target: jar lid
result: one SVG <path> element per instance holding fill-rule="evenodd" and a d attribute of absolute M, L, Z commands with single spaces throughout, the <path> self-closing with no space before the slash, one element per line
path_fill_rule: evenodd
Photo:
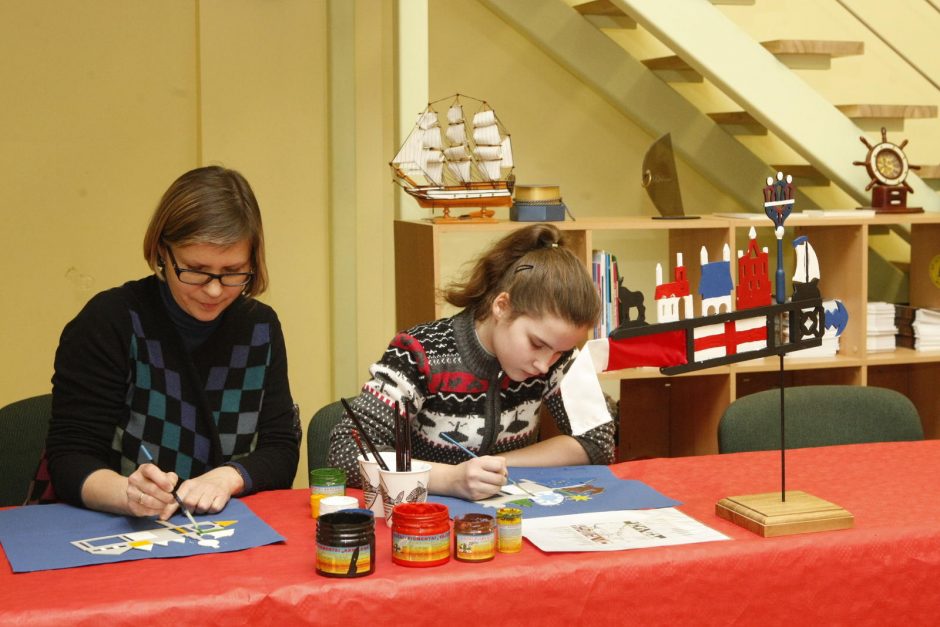
<path fill-rule="evenodd" d="M 345 484 L 346 478 L 346 474 L 344 470 L 340 468 L 319 468 L 310 471 L 310 477 L 311 485 L 334 485 Z"/>
<path fill-rule="evenodd" d="M 439 503 L 401 503 L 394 506 L 392 512 L 393 520 L 409 520 L 418 522 L 445 519 L 449 518 L 449 512 L 447 506 Z"/>

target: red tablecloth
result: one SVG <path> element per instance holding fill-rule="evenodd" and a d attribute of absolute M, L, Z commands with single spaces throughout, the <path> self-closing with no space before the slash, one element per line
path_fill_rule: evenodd
<path fill-rule="evenodd" d="M 4 559 L 0 565 L 0 624 L 61 625 L 167 625 L 338 623 L 348 621 L 357 625 L 538 624 L 839 624 L 935 624 L 940 606 L 940 441 L 804 449 L 787 452 L 788 489 L 802 490 L 846 508 L 856 517 L 854 529 L 764 539 L 715 516 L 714 505 L 722 497 L 779 490 L 779 452 L 646 460 L 615 465 L 616 475 L 640 480 L 684 503 L 679 509 L 731 537 L 732 541 L 607 553 L 545 554 L 526 542 L 522 552 L 479 564 L 452 561 L 442 567 L 415 569 L 391 564 L 389 530 L 378 521 L 376 573 L 361 579 L 327 579 L 314 573 L 314 521 L 310 518 L 307 490 L 290 490 L 255 495 L 244 500 L 260 516 L 286 537 L 288 542 L 235 553 L 143 561 L 14 575 Z"/>

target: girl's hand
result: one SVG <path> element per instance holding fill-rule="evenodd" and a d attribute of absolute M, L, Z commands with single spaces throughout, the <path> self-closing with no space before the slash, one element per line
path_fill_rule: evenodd
<path fill-rule="evenodd" d="M 507 480 L 508 473 L 505 458 L 494 456 L 484 456 L 478 458 L 474 458 L 455 466 L 455 476 L 451 487 L 454 495 L 472 501 L 484 499 L 498 493 Z"/>

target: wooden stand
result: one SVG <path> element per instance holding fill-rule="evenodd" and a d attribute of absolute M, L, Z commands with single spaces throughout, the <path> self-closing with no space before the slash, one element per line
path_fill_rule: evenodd
<path fill-rule="evenodd" d="M 716 503 L 716 514 L 721 517 L 762 536 L 767 537 L 851 528 L 854 523 L 853 515 L 837 505 L 801 491 L 787 491 L 786 501 L 782 501 L 780 492 L 730 497 L 725 498 Z"/>
<path fill-rule="evenodd" d="M 834 504 L 804 492 L 786 490 L 786 442 L 784 356 L 781 352 L 779 359 L 781 466 L 781 490 L 776 492 L 723 498 L 716 505 L 716 514 L 748 530 L 766 537 L 845 529 L 854 526 L 854 517 L 848 511 Z"/>
<path fill-rule="evenodd" d="M 908 189 L 903 185 L 890 186 L 880 185 L 875 185 L 872 189 L 872 207 L 877 214 L 919 213 L 923 213 L 923 208 L 919 207 L 908 207 L 906 204 Z"/>
<path fill-rule="evenodd" d="M 450 224 L 473 223 L 498 223 L 499 221 L 494 217 L 495 210 L 483 208 L 478 211 L 473 212 L 459 216 L 450 216 L 450 207 L 443 207 L 443 216 L 432 218 L 432 224 Z"/>

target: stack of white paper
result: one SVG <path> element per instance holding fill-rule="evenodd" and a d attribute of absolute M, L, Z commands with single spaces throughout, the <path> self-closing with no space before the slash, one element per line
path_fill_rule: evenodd
<path fill-rule="evenodd" d="M 914 331 L 915 343 L 915 349 L 921 351 L 940 350 L 940 310 L 923 308 L 918 308 L 915 313 L 912 326 Z"/>
<path fill-rule="evenodd" d="M 895 322 L 895 308 L 893 304 L 882 302 L 869 302 L 867 306 L 867 352 L 883 352 L 894 351 L 896 347 L 895 335 L 899 332 Z"/>

